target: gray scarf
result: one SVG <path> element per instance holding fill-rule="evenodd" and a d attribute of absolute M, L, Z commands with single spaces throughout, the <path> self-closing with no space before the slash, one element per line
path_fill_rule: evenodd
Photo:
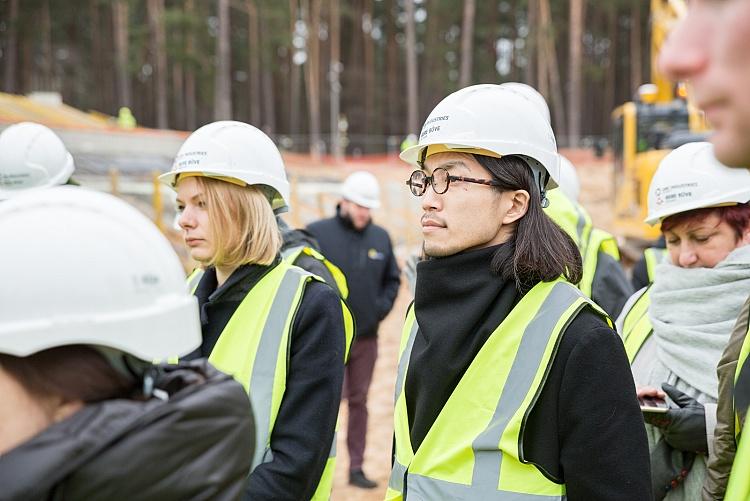
<path fill-rule="evenodd" d="M 727 343 L 734 324 L 742 306 L 750 293 L 750 246 L 743 246 L 736 249 L 713 268 L 681 268 L 668 262 L 658 265 L 655 274 L 656 278 L 650 292 L 649 316 L 652 322 L 659 360 L 663 366 L 694 388 L 714 399 L 718 398 L 717 364 Z"/>

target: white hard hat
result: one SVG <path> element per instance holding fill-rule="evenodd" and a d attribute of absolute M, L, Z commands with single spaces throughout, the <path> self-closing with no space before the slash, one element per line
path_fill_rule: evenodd
<path fill-rule="evenodd" d="M 75 168 L 73 159 L 60 138 L 50 129 L 42 125 L 30 122 L 24 122 L 7 127 L 0 135 L 0 200 L 7 199 L 29 189 L 42 188 L 65 184 L 73 173 Z"/>
<path fill-rule="evenodd" d="M 342 185 L 341 192 L 343 198 L 363 207 L 372 209 L 376 209 L 380 207 L 380 194 L 379 183 L 374 175 L 365 171 L 357 171 L 348 176 Z"/>
<path fill-rule="evenodd" d="M 182 145 L 173 163 L 171 171 L 160 176 L 161 181 L 174 188 L 179 174 L 187 173 L 234 182 L 239 181 L 244 185 L 262 185 L 270 188 L 268 198 L 275 212 L 282 212 L 288 208 L 290 188 L 281 154 L 271 139 L 264 133 L 252 125 L 236 121 L 219 121 L 203 126 L 192 133 Z"/>
<path fill-rule="evenodd" d="M 0 352 L 17 356 L 26 356 L 48 348 L 74 344 L 81 344 L 113 348 L 147 361 L 187 354 L 201 344 L 201 330 L 196 299 L 188 291 L 182 266 L 168 241 L 145 216 L 121 200 L 106 194 L 70 187 L 58 187 L 18 196 L 0 206 L 0 234 L 13 236 L 2 240 L 0 265 Z"/>
<path fill-rule="evenodd" d="M 503 88 L 509 89 L 522 95 L 534 104 L 542 115 L 546 117 L 547 121 L 551 123 L 551 117 L 549 107 L 543 95 L 533 87 L 527 84 L 519 82 L 507 82 L 499 85 Z"/>
<path fill-rule="evenodd" d="M 715 158 L 713 146 L 710 142 L 695 142 L 683 145 L 671 152 L 662 159 L 651 181 L 648 194 L 648 215 L 644 222 L 653 225 L 670 216 L 695 209 L 750 202 L 750 172 L 745 169 L 733 169 L 722 164 Z"/>
<path fill-rule="evenodd" d="M 576 169 L 570 161 L 564 156 L 560 155 L 560 170 L 559 187 L 565 195 L 573 201 L 578 202 L 580 191 L 580 184 Z"/>
<path fill-rule="evenodd" d="M 548 178 L 544 188 L 549 189 L 557 187 L 559 176 L 559 161 L 555 138 L 549 121 L 539 113 L 536 106 L 528 99 L 515 91 L 493 84 L 482 84 L 464 88 L 447 96 L 433 109 L 423 126 L 418 144 L 403 151 L 399 157 L 406 162 L 418 165 L 427 147 L 433 145 L 445 147 L 449 152 L 476 149 L 488 151 L 500 156 L 515 155 L 523 156 L 536 177 Z"/>

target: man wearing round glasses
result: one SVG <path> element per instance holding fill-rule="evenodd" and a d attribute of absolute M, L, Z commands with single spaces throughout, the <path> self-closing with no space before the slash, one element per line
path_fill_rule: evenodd
<path fill-rule="evenodd" d="M 560 167 L 551 126 L 526 98 L 495 85 L 476 85 L 451 94 L 435 107 L 423 127 L 419 144 L 404 151 L 400 158 L 419 167 L 406 182 L 413 194 L 421 198 L 424 259 L 417 266 L 415 301 L 409 310 L 403 332 L 396 385 L 394 462 L 386 499 L 575 499 L 650 499 L 651 491 L 646 437 L 624 348 L 605 313 L 572 285 L 581 279 L 581 257 L 574 243 L 542 210 L 547 203 L 547 190 L 555 188 Z"/>

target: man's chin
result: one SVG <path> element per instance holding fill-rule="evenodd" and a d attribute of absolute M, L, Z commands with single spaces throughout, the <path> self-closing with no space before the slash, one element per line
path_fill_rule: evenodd
<path fill-rule="evenodd" d="M 750 143 L 744 140 L 735 137 L 726 129 L 721 131 L 716 131 L 710 140 L 714 145 L 714 150 L 716 158 L 723 164 L 731 167 L 750 168 Z"/>

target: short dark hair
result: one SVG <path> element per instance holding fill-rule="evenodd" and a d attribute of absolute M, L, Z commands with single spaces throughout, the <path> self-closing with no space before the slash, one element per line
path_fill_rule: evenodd
<path fill-rule="evenodd" d="M 527 190 L 530 195 L 527 213 L 519 219 L 514 233 L 508 244 L 500 247 L 493 257 L 491 270 L 506 280 L 514 280 L 520 293 L 525 293 L 540 281 L 552 281 L 562 276 L 575 285 L 582 279 L 582 259 L 578 248 L 570 236 L 556 224 L 550 218 L 543 210 L 540 190 L 526 161 L 521 156 L 511 155 L 498 158 L 473 154 L 478 163 L 488 170 L 500 185 L 496 189 L 501 191 L 516 190 Z"/>
<path fill-rule="evenodd" d="M 733 230 L 738 241 L 750 224 L 750 204 L 745 203 L 729 206 L 704 208 L 691 210 L 672 215 L 668 217 L 662 222 L 661 227 L 662 232 L 671 230 L 676 226 L 686 222 L 694 222 L 702 221 L 710 215 L 715 214 L 719 217 L 721 221 L 726 222 Z"/>
<path fill-rule="evenodd" d="M 21 357 L 0 353 L 0 366 L 28 392 L 35 397 L 57 396 L 67 402 L 79 400 L 88 403 L 119 398 L 139 398 L 141 386 L 135 377 L 129 377 L 114 368 L 103 355 L 93 348 L 83 345 L 71 345 L 47 349 L 25 357 Z"/>

